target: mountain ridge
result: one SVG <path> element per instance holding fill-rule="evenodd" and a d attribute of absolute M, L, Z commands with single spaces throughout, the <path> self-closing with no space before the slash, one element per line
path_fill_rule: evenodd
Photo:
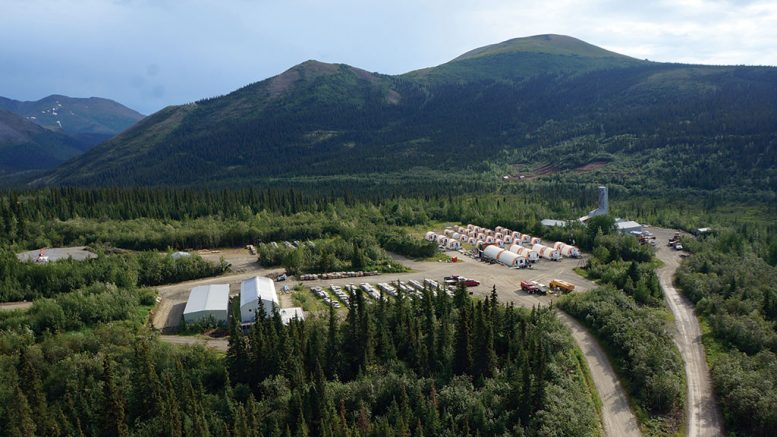
<path fill-rule="evenodd" d="M 63 133 L 73 138 L 80 143 L 82 148 L 87 149 L 114 136 L 142 119 L 143 115 L 115 101 L 99 97 L 77 98 L 56 94 L 52 94 L 41 99 L 34 101 L 23 101 L 0 97 L 0 108 L 17 114 L 38 125 L 50 130 Z"/>
<path fill-rule="evenodd" d="M 196 185 L 204 181 L 257 181 L 273 178 L 306 177 L 401 172 L 412 168 L 451 169 L 485 168 L 505 156 L 505 165 L 536 165 L 541 159 L 560 159 L 560 170 L 598 161 L 632 166 L 651 153 L 655 159 L 670 159 L 677 147 L 708 147 L 722 141 L 720 156 L 736 156 L 736 147 L 754 142 L 754 152 L 769 158 L 749 165 L 738 161 L 748 178 L 773 170 L 771 158 L 777 115 L 771 103 L 777 96 L 777 69 L 766 67 L 714 67 L 644 61 L 613 53 L 570 37 L 543 35 L 508 41 L 470 51 L 442 65 L 394 76 L 371 73 L 356 67 L 309 60 L 276 75 L 221 96 L 187 105 L 168 107 L 110 141 L 73 160 L 38 181 L 38 185 Z M 709 171 L 692 166 L 679 170 L 685 185 L 711 186 Z M 668 169 L 640 164 L 628 172 L 668 182 L 672 176 Z M 694 156 L 717 169 L 707 156 Z M 733 183 L 733 176 L 724 176 L 719 183 Z"/>

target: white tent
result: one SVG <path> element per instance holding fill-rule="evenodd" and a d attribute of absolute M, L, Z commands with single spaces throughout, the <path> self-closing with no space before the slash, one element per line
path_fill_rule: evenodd
<path fill-rule="evenodd" d="M 264 309 L 266 315 L 272 315 L 274 308 L 279 308 L 279 301 L 274 283 L 270 278 L 256 276 L 241 282 L 240 305 L 241 320 L 243 324 L 256 321 L 256 312 L 259 307 L 259 300 L 261 299 Z"/>
<path fill-rule="evenodd" d="M 227 318 L 229 301 L 229 285 L 225 284 L 216 284 L 214 285 L 206 285 L 194 287 L 191 291 L 183 313 L 184 320 L 188 323 L 193 323 L 211 317 L 218 322 L 226 322 Z"/>

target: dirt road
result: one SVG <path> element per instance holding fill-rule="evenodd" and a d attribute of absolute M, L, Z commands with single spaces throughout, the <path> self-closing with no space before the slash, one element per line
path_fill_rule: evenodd
<path fill-rule="evenodd" d="M 614 437 L 629 436 L 641 436 L 637 420 L 630 408 L 628 398 L 624 389 L 617 377 L 605 353 L 594 337 L 578 322 L 574 318 L 559 310 L 556 315 L 570 330 L 575 340 L 584 354 L 593 379 L 602 402 L 602 418 L 606 435 Z"/>
<path fill-rule="evenodd" d="M 24 310 L 28 309 L 32 306 L 32 302 L 22 301 L 24 302 L 16 302 L 0 303 L 0 311 L 5 310 Z"/>
<path fill-rule="evenodd" d="M 655 228 L 649 228 L 657 237 L 657 256 L 665 265 L 658 270 L 659 280 L 666 299 L 675 319 L 675 340 L 684 361 L 688 390 L 686 401 L 687 437 L 705 437 L 722 435 L 722 420 L 714 399 L 710 375 L 701 339 L 701 330 L 691 302 L 677 291 L 673 284 L 673 277 L 680 263 L 680 253 L 666 246 L 668 239 L 674 234 L 674 230 Z"/>
<path fill-rule="evenodd" d="M 228 348 L 228 340 L 225 338 L 206 338 L 195 336 L 162 335 L 158 338 L 164 342 L 179 345 L 201 345 L 211 349 L 217 350 L 222 352 L 226 352 Z"/>

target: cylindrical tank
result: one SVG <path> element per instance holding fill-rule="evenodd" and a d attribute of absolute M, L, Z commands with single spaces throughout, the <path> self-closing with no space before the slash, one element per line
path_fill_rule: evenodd
<path fill-rule="evenodd" d="M 560 258 L 560 254 L 558 250 L 539 244 L 535 244 L 532 249 L 535 251 L 543 258 L 554 261 L 558 261 Z"/>
<path fill-rule="evenodd" d="M 431 231 L 430 231 L 426 233 L 424 238 L 428 241 L 435 241 L 437 237 L 437 234 Z"/>
<path fill-rule="evenodd" d="M 533 237 L 532 239 L 531 237 L 530 243 L 532 246 L 536 244 L 542 244 L 542 239 L 539 237 Z"/>

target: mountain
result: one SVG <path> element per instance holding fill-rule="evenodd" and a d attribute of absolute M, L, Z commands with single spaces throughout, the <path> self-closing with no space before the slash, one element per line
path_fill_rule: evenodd
<path fill-rule="evenodd" d="M 94 97 L 88 98 L 75 98 L 59 95 L 51 95 L 37 101 L 19 101 L 0 97 L 0 108 L 17 114 L 41 126 L 53 131 L 61 132 L 74 138 L 85 148 L 89 148 L 112 137 L 131 126 L 141 119 L 143 115 L 112 100 Z"/>
<path fill-rule="evenodd" d="M 656 188 L 727 189 L 745 191 L 777 191 L 777 67 L 707 66 L 650 62 L 620 55 L 567 36 L 542 35 L 511 40 L 471 51 L 439 66 L 390 77 L 345 65 L 307 61 L 269 79 L 246 86 L 227 95 L 186 105 L 169 107 L 145 119 L 113 139 L 68 162 L 34 184 L 67 185 L 137 185 L 234 186 L 282 180 L 352 177 L 362 175 L 366 181 L 378 175 L 408 175 L 426 172 L 467 179 L 475 174 L 526 175 L 533 177 L 563 177 Z"/>
<path fill-rule="evenodd" d="M 23 171 L 51 169 L 68 159 L 78 155 L 82 152 L 77 141 L 63 134 L 45 129 L 13 113 L 0 109 L 0 175 Z"/>

